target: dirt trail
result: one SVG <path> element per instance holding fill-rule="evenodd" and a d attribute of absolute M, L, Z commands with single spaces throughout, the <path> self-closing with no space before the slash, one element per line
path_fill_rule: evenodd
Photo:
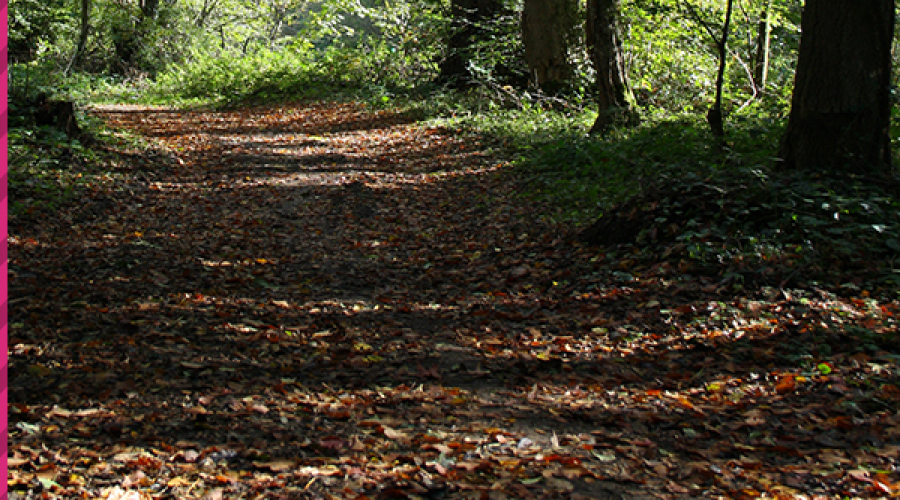
<path fill-rule="evenodd" d="M 358 104 L 311 103 L 233 111 L 178 111 L 136 107 L 102 107 L 93 111 L 111 127 L 140 135 L 155 145 L 150 151 L 124 152 L 113 181 L 52 219 L 11 229 L 11 309 L 10 412 L 11 490 L 22 497 L 92 495 L 110 498 L 615 498 L 717 496 L 758 489 L 783 473 L 776 467 L 750 475 L 721 470 L 725 462 L 764 468 L 748 445 L 738 449 L 724 432 L 745 422 L 733 404 L 705 410 L 675 393 L 667 400 L 660 393 L 704 386 L 697 367 L 723 374 L 729 361 L 698 345 L 660 361 L 654 345 L 623 344 L 639 327 L 660 337 L 673 327 L 664 315 L 634 313 L 656 299 L 660 280 L 611 283 L 601 254 L 573 243 L 566 229 L 541 223 L 534 208 L 514 195 L 521 185 L 506 163 L 492 155 L 485 140 L 423 125 L 401 113 L 369 110 Z M 703 294 L 698 283 L 673 293 L 679 308 Z"/>

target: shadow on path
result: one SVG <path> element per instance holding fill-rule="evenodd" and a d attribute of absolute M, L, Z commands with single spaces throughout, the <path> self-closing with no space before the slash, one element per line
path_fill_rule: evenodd
<path fill-rule="evenodd" d="M 887 409 L 866 408 L 864 416 L 831 412 L 846 394 L 824 376 L 787 393 L 778 379 L 745 377 L 795 370 L 799 362 L 774 350 L 800 332 L 803 324 L 774 321 L 811 308 L 785 299 L 773 306 L 724 295 L 714 282 L 680 278 L 667 269 L 631 269 L 573 241 L 568 229 L 537 220 L 540 209 L 515 196 L 520 186 L 514 171 L 482 147 L 484 140 L 418 124 L 401 113 L 371 112 L 356 104 L 305 104 L 225 112 L 185 112 L 109 107 L 94 111 L 113 128 L 125 128 L 150 140 L 173 158 L 133 176 L 35 228 L 21 227 L 10 238 L 10 410 L 11 488 L 21 492 L 42 488 L 74 494 L 115 487 L 165 498 L 218 494 L 230 498 L 450 498 L 675 498 L 771 491 L 773 483 L 795 491 L 815 491 L 849 479 L 809 473 L 810 467 L 827 467 L 822 442 L 843 458 L 857 445 L 895 451 L 896 436 L 877 435 L 880 428 L 900 425 Z M 51 464 L 57 488 L 42 486 L 34 463 Z M 852 429 L 825 425 L 828 419 L 854 418 Z M 793 409 L 806 405 L 812 416 L 796 417 Z M 713 328 L 730 331 L 715 337 L 700 333 Z"/>

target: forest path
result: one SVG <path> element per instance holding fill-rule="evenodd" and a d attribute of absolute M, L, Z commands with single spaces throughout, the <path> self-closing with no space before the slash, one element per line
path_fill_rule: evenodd
<path fill-rule="evenodd" d="M 701 332 L 689 316 L 711 305 L 715 287 L 702 280 L 663 280 L 664 271 L 637 269 L 574 243 L 568 229 L 539 221 L 540 210 L 516 195 L 522 185 L 513 169 L 491 153 L 486 140 L 420 124 L 406 114 L 349 103 L 306 103 L 228 111 L 180 111 L 114 105 L 92 111 L 112 128 L 141 136 L 155 145 L 151 151 L 125 151 L 109 181 L 78 205 L 60 210 L 59 217 L 11 229 L 12 296 L 10 373 L 12 489 L 73 494 L 102 491 L 110 498 L 238 498 L 602 498 L 679 497 L 759 491 L 797 479 L 781 467 L 812 452 L 771 461 L 774 444 L 755 438 L 736 441 L 731 432 L 763 425 L 765 415 L 784 415 L 811 401 L 823 406 L 841 394 L 809 392 L 787 402 L 774 377 L 740 408 L 723 395 L 731 373 L 766 372 L 774 343 L 722 350 L 696 339 Z M 762 333 L 761 307 L 741 309 L 742 335 Z M 850 446 L 851 438 L 826 433 L 831 442 Z M 806 473 L 801 479 L 816 487 L 825 482 Z M 793 444 L 818 447 L 802 434 Z M 713 379 L 722 389 L 705 390 Z"/>

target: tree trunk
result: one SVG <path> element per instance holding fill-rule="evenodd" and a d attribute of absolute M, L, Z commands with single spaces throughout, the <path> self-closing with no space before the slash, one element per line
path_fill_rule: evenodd
<path fill-rule="evenodd" d="M 764 91 L 767 81 L 771 32 L 771 17 L 772 0 L 768 0 L 765 9 L 761 14 L 758 27 L 757 44 L 754 65 L 753 83 L 755 91 L 759 94 Z"/>
<path fill-rule="evenodd" d="M 75 112 L 75 106 L 73 101 L 59 100 L 52 99 L 46 94 L 41 93 L 32 104 L 35 111 L 34 117 L 36 126 L 50 126 L 62 131 L 70 138 L 76 138 L 80 136 L 81 130 Z"/>
<path fill-rule="evenodd" d="M 288 13 L 287 8 L 276 2 L 272 2 L 270 6 L 271 10 L 271 15 L 269 23 L 268 35 L 267 35 L 269 47 L 270 49 L 274 49 L 275 45 L 274 43 L 277 39 L 284 25 Z"/>
<path fill-rule="evenodd" d="M 537 87 L 551 93 L 563 89 L 574 73 L 573 66 L 569 58 L 569 51 L 577 37 L 574 32 L 576 25 L 576 7 L 571 0 L 525 0 L 521 24 L 525 58 L 531 72 L 531 83 Z"/>
<path fill-rule="evenodd" d="M 636 116 L 632 107 L 633 95 L 627 80 L 619 18 L 619 0 L 587 0 L 586 41 L 597 76 L 597 84 L 599 108 L 599 114 L 590 131 L 591 134 L 604 132 L 614 123 L 635 123 Z"/>
<path fill-rule="evenodd" d="M 713 134 L 716 138 L 720 139 L 724 138 L 724 118 L 722 104 L 722 96 L 724 84 L 724 80 L 727 58 L 727 47 L 733 4 L 733 0 L 727 0 L 725 18 L 720 37 L 716 41 L 719 59 L 716 83 L 716 91 L 714 105 L 708 110 L 707 119 Z"/>
<path fill-rule="evenodd" d="M 889 126 L 890 114 L 891 53 L 894 19 L 894 0 L 807 0 L 800 25 L 802 30 L 790 117 L 781 145 L 780 155 L 785 169 L 812 169 L 825 171 L 845 168 L 857 173 L 886 173 L 891 167 Z"/>
<path fill-rule="evenodd" d="M 138 36 L 134 27 L 130 26 L 126 27 L 118 26 L 113 26 L 112 31 L 112 41 L 116 57 L 116 69 L 123 72 L 127 71 L 133 64 L 139 48 L 139 43 Z"/>
<path fill-rule="evenodd" d="M 68 75 L 71 71 L 79 62 L 84 52 L 89 33 L 90 9 L 90 0 L 81 0 L 81 19 L 79 35 L 75 50 L 69 63 L 65 69 L 64 75 Z"/>
<path fill-rule="evenodd" d="M 469 68 L 472 52 L 472 45 L 482 31 L 482 27 L 484 23 L 494 17 L 503 9 L 500 0 L 451 0 L 451 28 L 452 32 L 447 43 L 448 55 L 440 64 L 438 81 L 454 88 L 465 88 L 471 83 L 472 77 Z"/>

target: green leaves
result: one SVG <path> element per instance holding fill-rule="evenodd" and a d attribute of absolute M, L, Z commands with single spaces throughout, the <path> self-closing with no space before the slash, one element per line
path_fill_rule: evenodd
<path fill-rule="evenodd" d="M 531 195 L 559 206 L 565 220 L 588 226 L 584 236 L 595 243 L 634 245 L 643 257 L 653 262 L 659 256 L 684 255 L 710 273 L 742 282 L 776 284 L 769 280 L 813 280 L 838 286 L 844 273 L 856 273 L 882 283 L 886 289 L 895 279 L 891 264 L 900 249 L 900 204 L 885 186 L 837 173 L 832 179 L 801 173 L 782 173 L 770 165 L 780 128 L 766 125 L 765 142 L 757 133 L 767 118 L 736 118 L 732 144 L 725 157 L 705 146 L 709 142 L 698 120 L 650 123 L 611 140 L 595 141 L 573 138 L 544 146 L 520 163 L 533 173 Z"/>

